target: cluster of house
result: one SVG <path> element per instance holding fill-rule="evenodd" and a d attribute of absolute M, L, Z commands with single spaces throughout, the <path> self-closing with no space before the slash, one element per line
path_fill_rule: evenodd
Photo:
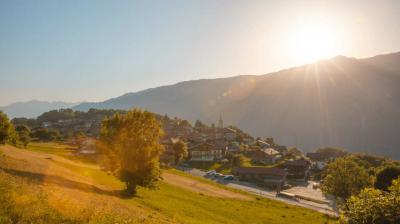
<path fill-rule="evenodd" d="M 242 149 L 247 147 L 254 142 L 254 138 L 253 138 L 247 134 L 237 133 L 240 131 L 229 127 L 224 127 L 221 116 L 217 127 L 211 126 L 211 127 L 204 125 L 195 125 L 193 128 L 186 120 L 172 119 L 168 119 L 163 122 L 163 127 L 165 134 L 161 142 L 165 147 L 164 158 L 172 158 L 173 151 L 172 150 L 172 144 L 179 139 L 185 142 L 188 147 L 190 161 L 202 161 L 206 162 L 223 160 L 228 154 L 232 154 L 240 152 Z"/>
<path fill-rule="evenodd" d="M 60 120 L 52 122 L 48 121 L 43 122 L 40 127 L 56 130 L 65 135 L 68 133 L 71 134 L 75 133 L 80 132 L 84 133 L 90 136 L 97 136 L 100 132 L 101 125 L 102 119 L 89 119 L 91 120 L 85 119 L 60 119 Z"/>
<path fill-rule="evenodd" d="M 288 150 L 286 146 L 277 145 L 272 138 L 268 138 L 264 141 L 259 139 L 255 139 L 250 136 L 241 136 L 240 130 L 224 127 L 221 117 L 217 127 L 196 126 L 192 127 L 189 123 L 177 120 L 170 120 L 164 123 L 164 128 L 166 135 L 161 142 L 165 147 L 165 151 L 162 157 L 162 161 L 172 163 L 174 153 L 171 146 L 178 140 L 182 140 L 187 143 L 189 154 L 189 161 L 196 162 L 200 161 L 204 162 L 219 161 L 223 160 L 230 155 L 238 153 L 244 154 L 251 158 L 251 162 L 256 166 L 248 167 L 234 167 L 231 172 L 240 179 L 260 183 L 268 186 L 280 188 L 285 185 L 287 179 L 302 181 L 307 181 L 311 169 L 323 169 L 326 164 L 338 156 L 324 153 L 308 153 L 306 157 L 301 157 L 297 159 L 287 159 Z M 268 165 L 274 165 L 269 168 Z"/>

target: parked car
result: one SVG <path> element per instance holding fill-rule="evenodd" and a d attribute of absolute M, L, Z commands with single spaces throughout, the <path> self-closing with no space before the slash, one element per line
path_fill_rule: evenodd
<path fill-rule="evenodd" d="M 215 175 L 217 172 L 215 170 L 211 170 L 211 171 L 206 172 L 206 175 L 211 176 Z"/>
<path fill-rule="evenodd" d="M 220 173 L 215 173 L 214 176 L 218 178 L 220 177 L 224 177 L 224 175 Z"/>
<path fill-rule="evenodd" d="M 224 178 L 224 180 L 235 180 L 235 177 L 232 175 L 226 175 Z"/>

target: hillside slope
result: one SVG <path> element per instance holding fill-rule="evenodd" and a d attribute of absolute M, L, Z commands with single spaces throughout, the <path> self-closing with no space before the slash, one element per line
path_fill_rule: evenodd
<path fill-rule="evenodd" d="M 357 59 L 340 56 L 330 59 L 261 76 L 241 76 L 226 78 L 182 82 L 174 85 L 155 88 L 128 94 L 99 103 L 86 103 L 78 105 L 73 109 L 84 110 L 91 108 L 104 108 L 127 109 L 134 107 L 144 108 L 158 113 L 182 117 L 192 121 L 199 119 L 208 122 L 215 122 L 221 112 L 226 124 L 236 125 L 258 136 L 265 137 L 269 136 L 274 137 L 280 143 L 308 150 L 321 146 L 332 146 L 341 147 L 354 151 L 365 151 L 400 158 L 400 138 L 398 138 L 400 106 L 400 53 L 396 53 L 364 59 Z"/>
<path fill-rule="evenodd" d="M 121 182 L 90 164 L 74 161 L 52 154 L 29 151 L 8 146 L 0 146 L 0 223 L 136 223 L 186 223 L 191 224 L 216 223 L 299 223 L 333 223 L 334 221 L 325 215 L 311 210 L 266 199 L 260 198 L 234 191 L 194 179 L 172 173 L 163 176 L 165 180 L 160 183 L 159 189 L 152 190 L 139 188 L 137 196 L 132 198 L 121 197 L 119 193 L 123 188 Z"/>

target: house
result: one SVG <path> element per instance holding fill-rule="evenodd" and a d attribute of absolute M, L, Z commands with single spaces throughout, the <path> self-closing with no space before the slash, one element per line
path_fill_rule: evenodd
<path fill-rule="evenodd" d="M 285 185 L 286 181 L 287 172 L 283 169 L 276 168 L 254 167 L 234 167 L 231 172 L 241 180 L 250 181 L 265 185 L 267 186 L 276 187 L 280 189 Z"/>
<path fill-rule="evenodd" d="M 277 145 L 276 144 L 273 148 L 277 151 L 283 156 L 286 156 L 288 153 L 288 148 L 285 146 Z"/>
<path fill-rule="evenodd" d="M 42 123 L 42 127 L 46 128 L 52 126 L 52 122 L 48 122 L 46 121 Z"/>
<path fill-rule="evenodd" d="M 271 145 L 270 144 L 266 142 L 261 140 L 257 140 L 256 143 L 261 149 L 264 149 L 271 148 Z"/>
<path fill-rule="evenodd" d="M 265 148 L 267 149 L 263 149 L 255 151 L 252 154 L 252 162 L 258 164 L 266 164 L 264 165 L 272 164 L 276 163 L 278 159 L 282 158 L 282 157 L 279 152 L 272 148 Z"/>
<path fill-rule="evenodd" d="M 211 145 L 212 144 L 217 148 L 219 148 L 223 150 L 224 151 L 226 151 L 228 145 L 226 141 L 222 139 L 217 140 L 211 141 Z"/>
<path fill-rule="evenodd" d="M 216 147 L 212 144 L 203 142 L 205 143 L 200 143 L 189 148 L 189 154 L 191 159 L 189 160 L 194 161 L 214 161 L 221 160 L 223 157 L 223 150 L 220 148 Z"/>
<path fill-rule="evenodd" d="M 297 179 L 301 179 L 305 181 L 307 180 L 309 171 L 310 169 L 311 163 L 310 161 L 303 158 L 296 160 L 289 160 L 284 162 L 283 165 L 284 168 L 287 169 L 288 173 L 288 178 Z"/>
<path fill-rule="evenodd" d="M 231 144 L 227 146 L 227 152 L 233 154 L 238 153 L 242 150 L 240 150 L 240 146 L 237 144 Z"/>
<path fill-rule="evenodd" d="M 218 139 L 226 139 L 228 141 L 232 141 L 236 140 L 237 134 L 236 135 L 236 130 L 229 128 L 218 128 L 215 134 L 215 138 Z"/>
<path fill-rule="evenodd" d="M 247 144 L 248 145 L 252 144 L 253 142 L 254 144 L 254 139 L 250 137 L 247 137 L 243 138 L 243 143 Z"/>
<path fill-rule="evenodd" d="M 224 135 L 226 140 L 228 141 L 232 141 L 236 140 L 237 135 L 236 134 L 236 130 L 229 128 L 224 128 Z"/>

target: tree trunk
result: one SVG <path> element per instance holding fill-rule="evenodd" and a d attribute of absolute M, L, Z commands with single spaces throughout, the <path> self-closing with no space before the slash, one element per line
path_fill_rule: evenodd
<path fill-rule="evenodd" d="M 137 186 L 136 184 L 129 181 L 127 181 L 126 184 L 126 192 L 129 196 L 133 196 L 136 195 L 137 191 Z"/>

